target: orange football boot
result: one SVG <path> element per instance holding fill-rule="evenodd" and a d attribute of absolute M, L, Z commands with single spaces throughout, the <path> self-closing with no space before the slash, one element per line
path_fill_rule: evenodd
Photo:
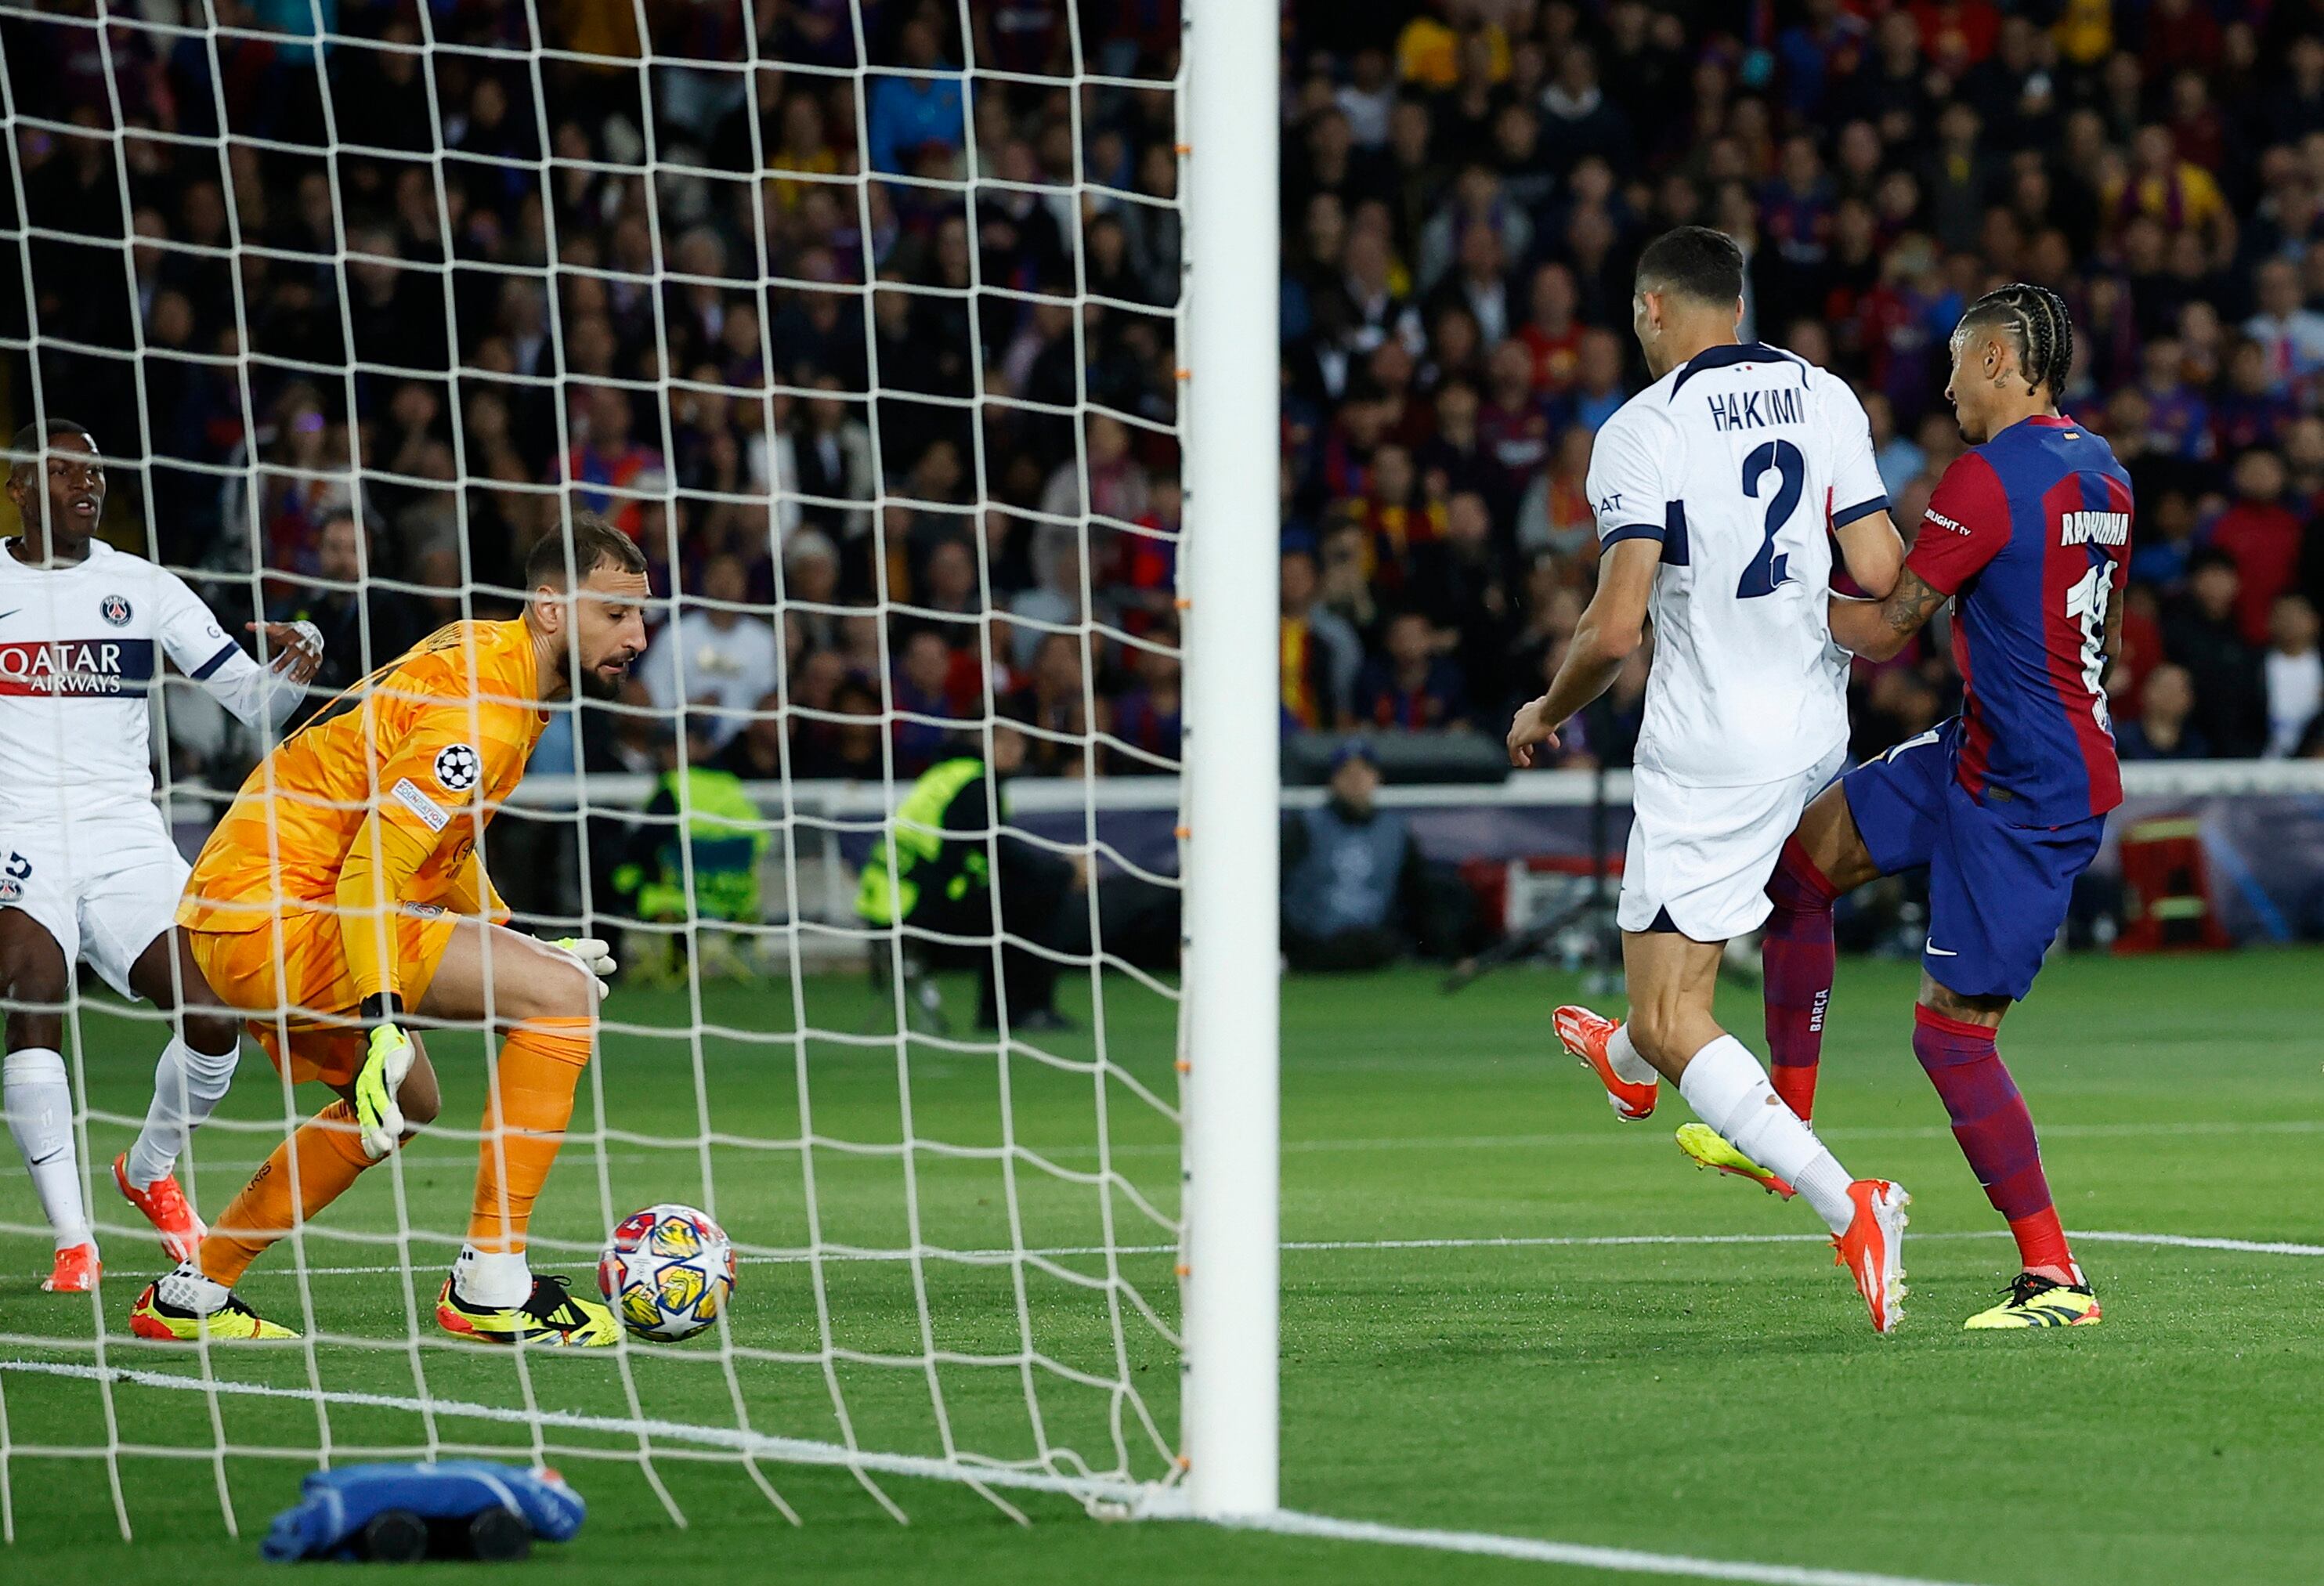
<path fill-rule="evenodd" d="M 56 1250 L 52 1273 L 42 1285 L 44 1293 L 88 1293 L 96 1286 L 102 1271 L 97 1246 L 91 1241 Z"/>
<path fill-rule="evenodd" d="M 1566 1050 L 1596 1074 L 1607 1091 L 1609 1102 L 1618 1120 L 1639 1122 L 1652 1116 L 1658 1101 L 1658 1080 L 1638 1083 L 1624 1080 L 1614 1072 L 1607 1053 L 1608 1041 L 1621 1026 L 1582 1007 L 1568 1005 L 1554 1010 L 1554 1027 Z"/>
<path fill-rule="evenodd" d="M 1876 1332 L 1892 1332 L 1904 1316 L 1902 1301 L 1907 1292 L 1902 1256 L 1903 1235 L 1909 1220 L 1904 1211 L 1912 1197 L 1900 1186 L 1886 1180 L 1866 1179 L 1853 1182 L 1849 1190 L 1856 1210 L 1847 1231 L 1832 1237 L 1836 1263 L 1849 1268 L 1869 1310 Z"/>
<path fill-rule="evenodd" d="M 207 1229 L 184 1195 L 173 1175 L 167 1175 L 141 1189 L 133 1185 L 125 1173 L 125 1153 L 115 1158 L 112 1170 L 117 1187 L 127 1201 L 143 1214 L 159 1233 L 162 1249 L 173 1261 L 183 1263 L 196 1261 Z"/>

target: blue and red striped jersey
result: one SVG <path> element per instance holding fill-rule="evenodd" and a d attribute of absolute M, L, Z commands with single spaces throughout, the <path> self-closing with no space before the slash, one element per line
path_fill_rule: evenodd
<path fill-rule="evenodd" d="M 1967 695 L 1956 749 L 1958 779 L 1971 796 L 2016 825 L 2058 827 L 2106 813 L 2122 801 L 2120 779 L 2103 685 L 2106 607 L 2127 576 L 2134 506 L 2131 482 L 2106 441 L 2065 417 L 2021 420 L 1950 466 L 1934 493 L 1906 564 L 1933 588 L 1956 596 L 1952 647 Z"/>

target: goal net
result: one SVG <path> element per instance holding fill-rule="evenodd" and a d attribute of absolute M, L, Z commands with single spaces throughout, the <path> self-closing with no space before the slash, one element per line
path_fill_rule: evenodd
<path fill-rule="evenodd" d="M 329 641 L 303 714 L 440 625 L 516 615 L 530 547 L 588 510 L 634 537 L 650 563 L 651 645 L 616 699 L 547 706 L 549 721 L 522 782 L 478 844 L 517 929 L 612 939 L 621 962 L 559 1158 L 531 1224 L 534 1269 L 592 1296 L 606 1231 L 657 1203 L 700 1208 L 734 1241 L 740 1280 L 710 1331 L 683 1343 L 496 1351 L 441 1332 L 438 1287 L 462 1243 L 496 1042 L 481 1028 L 429 1028 L 442 1109 L 404 1149 L 270 1250 L 236 1287 L 295 1342 L 157 1345 L 130 1335 L 131 1298 L 168 1265 L 107 1170 L 143 1120 L 167 1021 L 84 972 L 65 1010 L 72 1124 L 106 1279 L 95 1296 L 39 1293 L 51 1236 L 13 1158 L 0 1170 L 0 1519 L 11 1536 L 59 1509 L 148 1538 L 212 1489 L 227 1528 L 245 1534 L 292 1498 L 302 1470 L 381 1459 L 480 1456 L 554 1464 L 587 1497 L 713 1519 L 733 1505 L 810 1521 L 871 1505 L 901 1517 L 923 1493 L 910 1477 L 964 1482 L 1013 1515 L 1059 1498 L 1146 1509 L 1202 1444 L 1185 1331 L 1222 1341 L 1208 1424 L 1248 1504 L 1273 1490 L 1274 81 L 1271 29 L 1222 20 L 1214 105 L 1240 96 L 1256 166 L 1221 211 L 1265 241 L 1248 261 L 1259 306 L 1205 330 L 1187 289 L 1188 51 L 1176 2 L 642 0 L 604 6 L 100 0 L 75 8 L 0 8 L 0 345 L 13 428 L 62 419 L 88 427 L 110 476 L 101 536 L 176 571 L 233 634 L 266 620 L 314 622 Z M 277 733 L 245 727 L 185 677 L 155 688 L 160 799 L 191 857 Z M 213 1216 L 327 1094 L 293 1085 L 246 1041 L 239 1077 L 178 1176 Z M 1201 810 L 1237 844 L 1242 916 L 1209 962 L 1221 987 L 1212 1028 L 1245 1023 L 1209 1148 L 1183 1130 L 1204 1037 L 1192 923 L 1236 911 L 1222 881 L 1206 904 Z M 1210 574 L 1255 570 L 1213 613 L 1182 557 L 1182 517 L 1226 519 L 1200 482 L 1239 467 L 1242 549 Z M 1250 432 L 1194 462 L 1191 349 L 1257 372 L 1218 417 Z M 1240 784 L 1189 777 L 1185 808 L 1154 807 L 1201 716 L 1222 752 L 1257 745 Z M 1206 1311 L 1191 1269 L 1237 1273 L 1254 1304 Z M 1218 651 L 1180 681 L 1182 631 Z"/>

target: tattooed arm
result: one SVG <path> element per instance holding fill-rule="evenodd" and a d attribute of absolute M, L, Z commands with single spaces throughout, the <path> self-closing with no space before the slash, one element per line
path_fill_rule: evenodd
<path fill-rule="evenodd" d="M 1950 596 L 1931 586 L 1908 565 L 1900 570 L 1895 587 L 1886 599 L 1877 602 L 1835 596 L 1831 600 L 1831 625 L 1834 641 L 1850 652 L 1875 660 L 1886 660 L 1896 655 Z"/>

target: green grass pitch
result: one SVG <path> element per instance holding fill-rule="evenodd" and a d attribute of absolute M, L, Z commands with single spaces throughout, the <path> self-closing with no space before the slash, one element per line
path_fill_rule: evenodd
<path fill-rule="evenodd" d="M 1905 1331 L 1881 1340 L 1821 1242 L 1392 1244 L 1819 1232 L 1807 1210 L 1685 1168 L 1668 1135 L 1688 1115 L 1674 1095 L 1650 1126 L 1617 1126 L 1594 1083 L 1553 1048 L 1546 1013 L 1576 988 L 1550 972 L 1511 970 L 1447 1000 L 1421 972 L 1285 986 L 1284 1503 L 1330 1516 L 1743 1560 L 1996 1583 L 2061 1569 L 2089 1581 L 2312 1581 L 2324 1534 L 2324 1338 L 2315 1305 L 2324 1263 L 2300 1254 L 2092 1241 L 2080 1250 L 2107 1305 L 2104 1327 L 2026 1336 L 1960 1333 L 2015 1267 L 1909 1049 L 1910 965 L 1846 961 L 1834 1003 L 1818 1121 L 1853 1171 L 1898 1178 L 1915 1194 Z M 2033 1106 L 2065 1220 L 2072 1230 L 2324 1243 L 2316 1006 L 2324 954 L 2307 950 L 2191 959 L 2059 959 L 2005 1030 L 2003 1048 Z M 594 1577 L 752 1576 L 815 1581 L 1573 1581 L 1608 1578 L 1559 1566 L 1085 1517 L 1069 1500 L 1033 1498 L 1028 1530 L 958 1486 L 883 1478 L 911 1524 L 900 1526 L 842 1471 L 762 1466 L 806 1524 L 793 1528 L 734 1465 L 670 1457 L 656 1465 L 691 1525 L 675 1530 L 634 1462 L 559 1459 L 593 1508 L 583 1535 L 543 1566 Z M 796 1043 L 683 1038 L 693 1011 L 682 994 L 622 991 L 608 1013 L 671 1036 L 611 1038 L 600 1070 L 616 1139 L 603 1158 L 568 1148 L 534 1226 L 570 1262 L 603 1234 L 604 1207 L 702 1197 L 703 1152 L 685 1141 L 710 1123 L 718 1213 L 746 1245 L 807 1242 L 798 1153 L 747 1144 L 801 1131 Z M 26 1455 L 23 1444 L 103 1448 L 105 1406 L 94 1383 L 0 1369 L 15 1541 L 0 1579 L 239 1577 L 303 1468 L 298 1459 L 237 1454 L 225 1465 L 244 1539 L 225 1536 L 210 1460 L 124 1460 L 120 1473 L 138 1541 L 118 1542 L 105 1462 Z M 317 1351 L 327 1389 L 377 1393 L 522 1406 L 527 1389 L 511 1356 L 399 1344 L 430 1304 L 448 1244 L 415 1240 L 411 1285 L 371 1268 L 394 1262 L 395 1189 L 375 1172 L 307 1236 L 316 1322 L 339 1339 Z M 877 1145 L 904 1138 L 896 1049 L 859 979 L 808 981 L 807 1022 L 859 1037 L 807 1047 L 811 1129 L 819 1139 Z M 892 1249 L 909 1241 L 899 1153 L 815 1150 L 823 1240 Z M 991 1058 L 915 1046 L 908 1063 L 914 1134 L 970 1147 L 1001 1143 L 1001 1071 Z M 920 1238 L 935 1246 L 1006 1248 L 1010 1194 L 993 1158 L 917 1155 Z M 87 1363 L 92 1355 L 22 1340 L 90 1333 L 88 1302 L 38 1293 L 46 1242 L 17 1231 L 0 1243 L 0 1360 Z M 831 1326 L 847 1349 L 915 1354 L 922 1345 L 907 1264 L 832 1263 Z M 925 1274 L 938 1349 L 1005 1355 L 1020 1337 L 1007 1268 L 930 1263 Z M 1095 1092 L 1087 1074 L 1010 1063 L 1014 1139 L 1085 1171 Z M 1013 1367 L 959 1365 L 936 1373 L 961 1445 L 1012 1456 L 1029 1450 L 1023 1382 Z M 871 1364 L 839 1369 L 865 1447 L 936 1452 L 927 1374 Z M 732 1319 L 739 1342 L 813 1351 L 817 1315 L 804 1265 L 746 1265 Z M 707 1348 L 638 1362 L 646 1415 L 692 1425 L 735 1424 L 728 1381 Z M 1024 1305 L 1043 1351 L 1103 1377 L 1115 1369 L 1102 1302 L 1037 1274 Z M 737 1374 L 753 1427 L 805 1438 L 835 1436 L 831 1397 L 817 1369 L 766 1365 Z M 86 1060 L 97 1107 L 142 1111 L 155 1029 L 97 1009 L 86 1019 Z M 473 1147 L 435 1139 L 407 1153 L 401 1187 L 412 1227 L 456 1234 L 465 1217 Z M 197 1360 L 124 1339 L 125 1309 L 158 1261 L 150 1240 L 114 1228 L 102 1299 L 113 1365 L 185 1374 Z M 202 1394 L 116 1387 L 124 1436 L 199 1452 L 213 1444 Z M 1028 1245 L 1098 1243 L 1094 1194 L 1020 1169 L 1017 1199 Z M 1117 1086 L 1107 1096 L 1122 1173 L 1167 1204 L 1176 1171 L 1171 1130 Z M 1167 1094 L 1169 1026 L 1156 999 L 1116 982 L 1106 996 L 1111 1049 Z M 311 1456 L 322 1434 L 309 1403 L 229 1396 L 218 1410 L 233 1444 Z M 606 1361 L 525 1356 L 540 1406 L 626 1415 Z M 1040 1397 L 1052 1439 L 1110 1455 L 1107 1397 L 1052 1380 Z M 215 1213 L 264 1150 L 264 1135 L 218 1130 L 198 1144 L 199 1203 Z M 739 1029 L 791 1029 L 789 987 L 706 992 L 704 1018 Z M 1176 1421 L 1174 1358 L 1133 1320 L 1127 1369 L 1167 1432 Z M 420 1443 L 426 1428 L 410 1411 L 334 1406 L 333 1445 Z M 473 1128 L 480 1093 L 479 1047 L 436 1041 L 449 1122 Z M 220 1354 L 220 1374 L 278 1388 L 305 1383 L 302 1353 Z M 244 1290 L 266 1314 L 300 1320 L 286 1248 L 261 1263 Z M 281 1116 L 280 1084 L 253 1056 L 224 1114 L 252 1122 Z M 527 1452 L 524 1426 L 444 1419 L 445 1439 Z M 1125 1257 L 1123 1271 L 1175 1313 L 1168 1255 Z M 37 1218 L 14 1162 L 0 1178 L 0 1222 Z M 1757 1047 L 1757 1002 L 1729 992 L 1722 1014 Z M 91 1126 L 100 1165 L 126 1143 L 125 1127 Z M 100 1217 L 127 1218 L 98 1169 Z M 1158 1242 L 1132 1218 L 1119 1242 Z"/>

